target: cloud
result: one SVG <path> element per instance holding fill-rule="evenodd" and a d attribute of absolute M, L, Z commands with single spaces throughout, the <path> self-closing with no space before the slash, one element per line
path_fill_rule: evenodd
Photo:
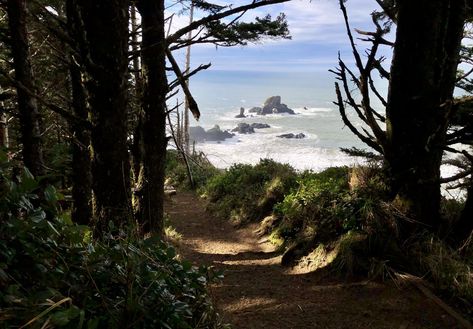
<path fill-rule="evenodd" d="M 243 69 L 258 71 L 325 71 L 337 65 L 337 52 L 341 51 L 342 56 L 349 65 L 352 57 L 349 46 L 342 14 L 339 8 L 338 0 L 292 0 L 283 4 L 261 7 L 248 12 L 242 19 L 246 21 L 269 14 L 276 16 L 283 11 L 286 15 L 293 40 L 269 40 L 244 47 L 222 48 L 217 49 L 212 45 L 200 45 L 192 48 L 192 62 L 197 64 L 212 62 L 212 70 L 239 70 Z M 348 0 L 346 4 L 349 16 L 351 27 L 366 30 L 373 30 L 370 14 L 377 6 L 374 0 Z M 173 29 L 184 26 L 188 23 L 188 16 L 181 16 L 174 19 Z M 233 7 L 248 3 L 247 1 L 233 2 Z M 366 46 L 359 42 L 361 52 Z M 219 3 L 228 5 L 230 1 L 220 1 Z M 183 54 L 176 57 L 183 58 Z"/>

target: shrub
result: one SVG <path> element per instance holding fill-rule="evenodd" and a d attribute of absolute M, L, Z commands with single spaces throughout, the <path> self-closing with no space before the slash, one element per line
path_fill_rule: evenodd
<path fill-rule="evenodd" d="M 412 268 L 416 273 L 425 278 L 434 285 L 435 289 L 444 295 L 449 297 L 451 301 L 467 313 L 470 318 L 473 317 L 473 274 L 472 270 L 473 264 L 473 256 L 465 257 L 459 254 L 459 252 L 451 248 L 443 241 L 428 233 L 418 235 L 405 243 L 406 247 L 405 249 L 410 259 L 413 261 Z"/>
<path fill-rule="evenodd" d="M 88 227 L 73 225 L 67 215 L 61 214 L 57 203 L 61 197 L 53 187 L 46 187 L 40 198 L 37 192 L 38 183 L 25 168 L 16 183 L 9 180 L 2 164 L 0 170 L 0 327 L 5 328 L 16 327 L 28 324 L 32 328 L 180 328 L 219 328 L 216 314 L 206 291 L 207 283 L 220 275 L 204 267 L 196 268 L 187 262 L 178 261 L 173 248 L 154 238 L 143 240 L 125 232 L 118 237 L 105 234 L 101 241 L 93 241 Z"/>
<path fill-rule="evenodd" d="M 175 150 L 168 150 L 166 162 L 166 175 L 172 184 L 183 188 L 190 189 L 191 187 L 186 166 L 181 154 Z M 205 185 L 208 180 L 220 172 L 221 171 L 214 167 L 202 153 L 198 153 L 188 157 L 189 164 L 194 182 L 194 188 L 198 189 Z"/>
<path fill-rule="evenodd" d="M 293 168 L 285 164 L 281 164 L 269 159 L 263 159 L 255 166 L 244 164 L 240 164 L 234 165 L 224 172 L 210 179 L 204 189 L 204 195 L 209 201 L 209 209 L 221 218 L 232 219 L 236 222 L 240 223 L 257 220 L 261 220 L 267 215 L 271 213 L 275 204 L 283 199 L 285 194 L 295 185 L 296 179 L 296 174 Z"/>
<path fill-rule="evenodd" d="M 354 228 L 350 226 L 356 226 L 356 221 L 352 217 L 352 212 L 350 206 L 348 183 L 348 168 L 343 167 L 341 168 L 330 168 L 320 173 L 313 173 L 307 172 L 302 174 L 297 182 L 297 187 L 290 193 L 286 195 L 282 202 L 278 203 L 275 208 L 276 213 L 283 218 L 279 228 L 281 233 L 287 239 L 295 238 L 298 235 L 307 238 L 312 235 L 317 234 L 321 242 L 325 239 L 336 236 L 338 232 L 342 231 L 345 225 L 347 229 Z"/>

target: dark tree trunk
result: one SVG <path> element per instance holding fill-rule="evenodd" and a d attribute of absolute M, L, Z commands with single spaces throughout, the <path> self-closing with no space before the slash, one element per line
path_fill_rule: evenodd
<path fill-rule="evenodd" d="M 73 123 L 71 128 L 73 133 L 72 150 L 72 190 L 73 206 L 71 215 L 74 222 L 79 224 L 86 225 L 90 223 L 92 216 L 92 184 L 91 165 L 90 142 L 91 139 L 89 130 L 81 124 Z M 84 120 L 88 120 L 87 96 L 81 80 L 81 59 L 71 51 L 70 77 L 72 93 L 72 108 L 75 116 Z M 67 0 L 66 7 L 69 31 L 74 40 L 78 40 L 80 36 L 80 24 L 76 23 L 77 17 L 77 7 L 74 0 Z M 73 48 L 78 49 L 78 45 L 74 45 Z"/>
<path fill-rule="evenodd" d="M 112 221 L 119 226 L 123 225 L 130 216 L 130 166 L 127 148 L 127 84 L 128 62 L 128 0 L 85 0 L 79 2 L 86 38 L 85 49 L 82 49 L 88 78 L 86 85 L 88 93 L 88 101 L 90 106 L 92 126 L 92 156 L 93 196 L 94 216 L 98 223 L 97 232 L 107 227 L 107 222 Z"/>
<path fill-rule="evenodd" d="M 26 7 L 26 0 L 8 0 L 7 7 L 10 34 L 11 38 L 11 47 L 16 80 L 20 85 L 17 89 L 17 93 L 21 135 L 21 141 L 23 145 L 22 153 L 24 164 L 31 172 L 35 176 L 39 176 L 44 174 L 43 152 L 42 147 L 40 127 L 40 118 L 36 99 L 31 96 L 31 92 L 35 92 L 33 75 L 31 67 L 28 38 L 26 23 L 27 10 Z M 24 90 L 25 87 L 28 91 Z"/>
<path fill-rule="evenodd" d="M 464 0 L 400 0 L 398 4 L 397 33 L 391 72 L 387 111 L 387 130 L 388 146 L 385 153 L 392 179 L 392 188 L 400 205 L 414 218 L 433 230 L 439 227 L 440 187 L 440 167 L 458 60 L 459 47 L 462 38 L 466 4 Z"/>
<path fill-rule="evenodd" d="M 462 242 L 469 238 L 473 231 L 473 184 L 470 184 L 467 190 L 467 196 L 466 201 L 459 220 L 454 229 L 454 236 L 456 240 L 456 244 L 461 246 Z"/>
<path fill-rule="evenodd" d="M 144 231 L 149 230 L 155 234 L 163 235 L 163 212 L 164 190 L 165 164 L 166 149 L 168 141 L 165 134 L 166 116 L 165 100 L 168 88 L 165 67 L 165 48 L 164 15 L 164 0 L 141 0 L 136 3 L 141 16 L 142 30 L 142 48 L 143 95 L 142 99 L 143 119 L 143 148 L 144 152 L 140 168 L 139 187 L 138 191 L 140 208 L 138 212 L 139 219 L 143 225 Z"/>

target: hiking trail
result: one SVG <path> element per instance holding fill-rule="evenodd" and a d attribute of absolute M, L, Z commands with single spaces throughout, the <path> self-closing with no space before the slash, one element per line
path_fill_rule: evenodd
<path fill-rule="evenodd" d="M 190 192 L 179 192 L 166 202 L 166 212 L 170 215 L 172 225 L 182 236 L 178 246 L 181 255 L 197 265 L 213 266 L 224 271 L 223 282 L 211 285 L 210 293 L 224 323 L 230 323 L 234 329 L 258 329 L 351 328 L 388 328 L 403 329 L 426 328 L 461 328 L 451 316 L 411 285 L 405 285 L 400 288 L 390 282 L 384 283 L 369 281 L 347 282 L 319 272 L 305 273 L 294 268 L 280 266 L 281 256 L 270 243 L 260 239 L 254 232 L 256 228 L 255 224 L 236 229 L 228 222 L 214 217 L 205 210 L 205 202 Z"/>

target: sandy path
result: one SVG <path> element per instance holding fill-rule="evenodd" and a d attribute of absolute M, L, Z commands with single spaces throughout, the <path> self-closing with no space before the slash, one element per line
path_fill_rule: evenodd
<path fill-rule="evenodd" d="M 212 286 L 211 291 L 215 303 L 225 321 L 237 329 L 284 328 L 397 328 L 402 329 L 425 328 L 459 328 L 454 321 L 439 308 L 413 288 L 405 287 L 401 290 L 392 285 L 372 282 L 341 282 L 318 273 L 295 274 L 293 270 L 279 266 L 280 257 L 268 243 L 258 242 L 252 226 L 237 230 L 228 223 L 214 218 L 205 211 L 203 202 L 190 193 L 178 193 L 166 206 L 166 212 L 170 215 L 172 224 L 183 236 L 180 245 L 181 254 L 195 263 L 215 266 L 224 270 L 225 276 L 223 282 Z"/>

